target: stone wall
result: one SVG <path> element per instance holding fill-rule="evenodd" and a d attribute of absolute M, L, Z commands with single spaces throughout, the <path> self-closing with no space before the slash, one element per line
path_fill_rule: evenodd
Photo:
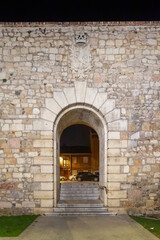
<path fill-rule="evenodd" d="M 54 153 L 53 136 L 54 121 L 59 113 L 72 104 L 82 104 L 91 106 L 103 116 L 108 129 L 107 154 L 106 162 L 108 166 L 106 171 L 108 192 L 108 203 L 109 211 L 152 214 L 160 211 L 160 22 L 129 23 L 90 22 L 86 23 L 0 23 L 0 159 L 0 214 L 39 213 L 52 212 L 54 205 L 53 199 L 54 165 L 53 157 Z"/>

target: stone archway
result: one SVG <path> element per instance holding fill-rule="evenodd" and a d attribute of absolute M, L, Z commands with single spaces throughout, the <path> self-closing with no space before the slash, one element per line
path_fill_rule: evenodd
<path fill-rule="evenodd" d="M 107 127 L 102 115 L 97 111 L 90 106 L 86 106 L 81 104 L 76 104 L 78 105 L 68 107 L 68 108 L 61 112 L 56 119 L 54 125 L 54 207 L 55 207 L 59 198 L 59 186 L 60 188 L 59 179 L 59 161 L 60 141 L 60 137 L 64 129 L 74 124 L 84 124 L 89 126 L 93 128 L 97 133 L 99 137 L 99 141 L 100 145 L 99 150 L 99 168 L 100 174 L 99 185 L 102 187 L 100 191 L 100 197 L 104 204 L 105 205 L 107 205 L 107 198 L 106 193 L 104 187 L 107 187 Z"/>
<path fill-rule="evenodd" d="M 56 207 L 58 196 L 58 188 L 59 180 L 57 177 L 57 166 L 58 148 L 58 132 L 67 126 L 67 121 L 65 127 L 63 124 L 65 115 L 70 114 L 70 121 L 69 126 L 71 124 L 72 114 L 72 110 L 81 111 L 79 119 L 72 121 L 76 123 L 83 121 L 88 125 L 95 129 L 98 134 L 101 135 L 101 142 L 104 142 L 104 151 L 101 151 L 103 161 L 101 161 L 101 165 L 104 170 L 102 176 L 104 176 L 100 183 L 103 186 L 107 186 L 107 155 L 112 157 L 113 156 L 120 157 L 120 147 L 124 150 L 127 146 L 127 140 L 115 140 L 115 131 L 120 136 L 121 132 L 127 131 L 128 123 L 126 119 L 121 119 L 121 109 L 116 107 L 116 100 L 114 99 L 108 98 L 104 88 L 99 91 L 99 89 L 95 87 L 88 87 L 86 82 L 79 81 L 74 83 L 71 87 L 65 87 L 61 89 L 54 89 L 53 93 L 46 98 L 43 106 L 40 110 L 40 118 L 33 119 L 33 130 L 36 131 L 41 132 L 42 136 L 41 140 L 34 140 L 34 147 L 44 148 L 49 156 L 49 157 L 45 156 L 45 163 L 44 162 L 44 156 L 43 161 L 37 157 L 38 160 L 34 161 L 42 166 L 43 173 L 41 178 L 42 190 L 44 192 L 47 183 L 47 195 L 47 201 L 43 201 L 42 207 L 48 207 L 48 202 L 50 203 L 50 207 L 49 211 L 53 211 L 53 207 Z M 108 177 L 110 182 L 116 182 L 117 176 L 113 179 L 108 168 Z M 107 196 L 104 196 L 104 190 L 101 191 L 101 196 L 105 205 L 107 205 Z M 110 193 L 109 189 L 108 198 L 112 207 L 113 191 Z M 100 122 L 101 126 L 97 132 L 97 122 Z M 44 164 L 48 164 L 46 169 L 43 165 Z M 81 116 L 86 115 L 85 119 Z M 87 122 L 89 118 L 91 122 Z M 42 199 L 41 194 L 39 199 Z M 106 149 L 108 144 L 108 150 Z M 107 132 L 109 133 L 107 137 Z M 44 140 L 44 135 L 46 135 Z M 116 194 L 118 194 L 115 189 Z M 109 184 L 108 187 L 110 189 Z"/>

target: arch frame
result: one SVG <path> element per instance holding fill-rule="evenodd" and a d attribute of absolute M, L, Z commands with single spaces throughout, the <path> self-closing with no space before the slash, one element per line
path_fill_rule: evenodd
<path fill-rule="evenodd" d="M 54 180 L 54 207 L 56 207 L 58 201 L 59 191 L 59 167 L 60 169 L 59 162 L 59 152 L 60 136 L 58 136 L 59 126 L 61 120 L 63 120 L 64 116 L 67 114 L 77 110 L 78 111 L 85 111 L 92 114 L 95 118 L 99 119 L 100 122 L 103 128 L 102 130 L 103 134 L 103 136 L 99 136 L 99 140 L 101 145 L 105 144 L 103 145 L 103 151 L 101 151 L 101 147 L 99 148 L 100 166 L 100 175 L 104 176 L 101 178 L 100 183 L 100 193 L 101 199 L 102 199 L 105 206 L 107 206 L 107 194 L 105 190 L 106 187 L 107 189 L 107 138 L 108 140 L 107 131 L 108 133 L 107 125 L 106 121 L 102 114 L 94 107 L 89 105 L 89 104 L 85 105 L 84 103 L 78 103 L 75 105 L 69 105 L 65 108 L 58 114 L 54 122 L 53 127 L 53 144 L 54 152 L 53 150 Z M 88 121 L 89 126 L 96 130 L 94 126 L 90 125 Z"/>

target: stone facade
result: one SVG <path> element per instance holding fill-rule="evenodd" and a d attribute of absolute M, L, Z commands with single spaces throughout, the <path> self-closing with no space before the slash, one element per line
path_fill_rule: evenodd
<path fill-rule="evenodd" d="M 105 153 L 101 159 L 101 167 L 105 172 L 102 181 L 108 189 L 105 203 L 110 211 L 125 212 L 139 214 L 151 214 L 160 212 L 160 22 L 125 22 L 121 23 L 103 22 L 83 23 L 0 23 L 0 160 L 0 214 L 38 213 L 53 212 L 55 204 L 55 183 L 58 179 L 55 171 L 56 159 L 56 133 L 54 127 L 59 116 L 73 107 L 75 112 L 80 107 L 79 118 L 85 119 L 82 108 L 90 109 L 90 127 L 96 127 L 98 120 L 92 118 L 92 112 L 96 113 L 100 122 L 96 129 L 100 129 L 104 125 L 103 131 L 98 130 L 100 137 L 105 143 L 101 149 Z M 74 115 L 70 119 L 74 122 Z"/>

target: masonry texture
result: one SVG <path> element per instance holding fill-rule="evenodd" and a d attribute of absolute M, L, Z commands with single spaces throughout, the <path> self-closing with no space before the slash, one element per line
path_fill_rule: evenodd
<path fill-rule="evenodd" d="M 107 153 L 103 160 L 106 165 L 106 185 L 108 189 L 107 200 L 108 211 L 116 211 L 120 213 L 153 214 L 160 212 L 160 22 L 125 22 L 121 23 L 103 22 L 84 23 L 0 23 L 0 154 L 0 214 L 44 213 L 54 211 L 54 183 L 55 179 L 54 170 L 55 161 L 53 159 L 55 149 L 53 142 L 54 123 L 59 114 L 71 106 L 78 105 L 89 107 L 100 114 L 106 124 L 107 131 L 106 135 Z"/>

